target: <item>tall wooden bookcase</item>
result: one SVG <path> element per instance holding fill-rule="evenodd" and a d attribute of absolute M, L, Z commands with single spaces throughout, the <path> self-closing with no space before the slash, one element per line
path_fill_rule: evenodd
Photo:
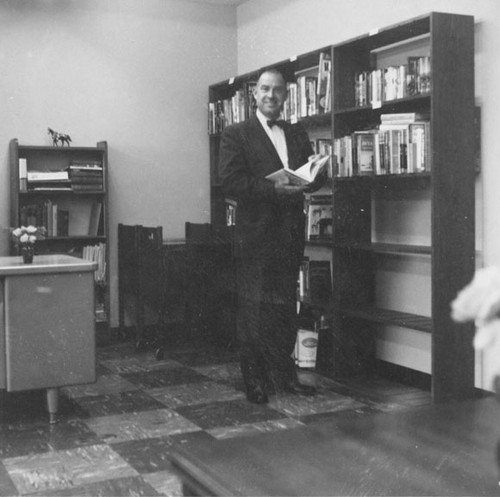
<path fill-rule="evenodd" d="M 40 146 L 20 144 L 16 138 L 10 141 L 10 225 L 15 227 L 25 224 L 34 224 L 47 228 L 47 234 L 45 238 L 36 242 L 35 254 L 70 254 L 78 257 L 91 258 L 90 251 L 100 254 L 96 274 L 96 329 L 98 342 L 107 341 L 109 328 L 110 303 L 109 286 L 109 241 L 107 177 L 108 171 L 107 142 L 98 142 L 95 147 L 67 146 Z M 77 168 L 92 166 L 97 170 L 90 173 L 93 179 L 75 178 L 69 170 L 70 166 Z M 55 177 L 68 171 L 68 179 L 51 180 L 51 173 Z M 37 183 L 31 175 L 41 173 L 43 177 Z M 18 254 L 12 245 L 12 255 Z"/>
<path fill-rule="evenodd" d="M 475 238 L 474 19 L 470 16 L 434 12 L 275 64 L 290 81 L 308 68 L 318 66 L 320 53 L 331 56 L 331 108 L 326 112 L 299 118 L 312 135 L 324 134 L 326 129 L 332 142 L 355 132 L 378 129 L 383 115 L 416 113 L 428 116 L 429 123 L 426 135 L 426 168 L 415 173 L 405 169 L 384 173 L 339 175 L 339 157 L 335 156 L 331 186 L 333 210 L 331 250 L 332 254 L 333 294 L 328 310 L 332 323 L 330 336 L 325 339 L 322 366 L 328 373 L 339 376 L 370 373 L 376 362 L 376 337 L 389 328 L 393 334 L 415 333 L 429 338 L 430 347 L 431 391 L 435 402 L 471 397 L 474 392 L 474 358 L 471 326 L 454 323 L 450 317 L 450 304 L 458 292 L 472 278 L 475 268 Z M 217 117 L 209 116 L 210 139 L 212 223 L 225 224 L 225 200 L 220 190 L 217 169 L 220 129 L 226 125 L 223 100 L 232 98 L 239 89 L 245 96 L 247 84 L 257 79 L 258 70 L 211 86 L 209 92 L 211 108 Z M 359 100 L 359 75 L 406 65 L 422 57 L 427 66 L 422 86 L 377 100 Z"/>

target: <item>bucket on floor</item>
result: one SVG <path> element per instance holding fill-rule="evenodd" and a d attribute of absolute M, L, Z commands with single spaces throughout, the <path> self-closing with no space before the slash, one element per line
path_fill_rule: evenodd
<path fill-rule="evenodd" d="M 318 339 L 318 332 L 304 329 L 299 329 L 297 335 L 294 352 L 294 358 L 297 366 L 303 368 L 315 368 L 316 366 L 317 349 Z"/>

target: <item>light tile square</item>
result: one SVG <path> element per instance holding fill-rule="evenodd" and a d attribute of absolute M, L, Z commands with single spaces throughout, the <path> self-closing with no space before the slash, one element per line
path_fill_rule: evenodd
<path fill-rule="evenodd" d="M 168 436 L 169 435 L 200 430 L 201 428 L 197 425 L 171 410 L 167 409 L 158 409 L 157 410 L 129 413 L 86 419 L 85 423 L 104 440 L 109 443 L 115 443 L 125 441 Z"/>
<path fill-rule="evenodd" d="M 182 497 L 184 494 L 182 488 L 182 480 L 172 472 L 164 470 L 166 471 L 160 471 L 142 475 L 143 479 L 161 495 L 172 497 Z"/>
<path fill-rule="evenodd" d="M 181 406 L 233 400 L 245 398 L 245 394 L 229 386 L 211 381 L 205 381 L 207 382 L 191 383 L 187 389 L 185 385 L 178 385 L 147 390 L 147 393 L 155 399 L 170 408 L 176 408 Z"/>
<path fill-rule="evenodd" d="M 100 444 L 75 449 L 9 458 L 2 461 L 10 477 L 20 494 L 35 494 L 51 490 L 64 489 L 99 481 L 137 475 L 136 471 L 119 456 L 109 445 Z"/>

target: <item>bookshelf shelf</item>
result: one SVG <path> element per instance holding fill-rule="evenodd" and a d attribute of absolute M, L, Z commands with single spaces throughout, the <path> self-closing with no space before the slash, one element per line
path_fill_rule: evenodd
<path fill-rule="evenodd" d="M 354 242 L 352 243 L 337 243 L 333 245 L 334 248 L 339 249 L 346 249 L 366 251 L 372 252 L 376 254 L 390 254 L 413 255 L 431 255 L 432 247 L 425 245 L 412 245 L 408 244 L 386 243 L 377 242 L 359 243 Z M 332 246 L 332 241 L 325 241 L 317 244 Z M 311 241 L 310 244 L 318 242 L 316 241 Z"/>
<path fill-rule="evenodd" d="M 374 108 L 370 105 L 355 107 L 340 108 L 334 110 L 334 116 L 339 117 L 353 115 L 357 116 L 362 115 L 367 119 L 371 120 L 373 115 L 376 117 L 384 113 L 413 111 L 417 108 L 421 107 L 424 108 L 428 107 L 431 98 L 431 94 L 425 94 L 401 98 L 383 102 L 381 103 L 380 107 Z"/>
<path fill-rule="evenodd" d="M 106 142 L 98 142 L 95 147 L 79 146 L 61 147 L 28 145 L 20 144 L 17 139 L 12 139 L 9 147 L 10 163 L 10 222 L 12 227 L 30 224 L 47 228 L 47 237 L 37 241 L 36 252 L 42 254 L 65 253 L 84 258 L 91 258 L 98 261 L 99 268 L 96 272 L 96 320 L 99 324 L 97 338 L 107 340 L 110 301 L 109 290 L 109 275 L 105 268 L 109 267 L 108 244 L 108 208 L 107 181 L 108 163 Z M 15 256 L 15 249 L 12 245 L 11 250 Z"/>
<path fill-rule="evenodd" d="M 379 324 L 399 326 L 427 333 L 432 333 L 432 322 L 431 318 L 414 314 L 390 310 L 367 306 L 360 306 L 356 308 L 339 309 L 340 311 L 347 316 Z"/>
<path fill-rule="evenodd" d="M 374 364 L 376 332 L 386 325 L 396 325 L 430 334 L 431 389 L 435 402 L 474 396 L 474 356 L 471 339 L 472 326 L 455 324 L 450 318 L 449 304 L 472 277 L 475 269 L 475 185 L 474 20 L 472 16 L 432 12 L 425 15 L 387 27 L 271 65 L 282 70 L 289 83 L 308 68 L 321 66 L 319 59 L 326 56 L 331 61 L 329 107 L 323 112 L 287 117 L 291 122 L 300 121 L 315 142 L 330 140 L 334 158 L 329 188 L 332 201 L 332 237 L 307 241 L 308 247 L 331 248 L 333 292 L 327 306 L 333 325 L 331 339 L 324 342 L 330 353 L 323 365 L 327 373 L 345 375 L 371 372 Z M 410 281 L 405 264 L 421 264 L 427 268 L 425 290 L 413 290 L 426 297 L 421 307 L 429 310 L 430 318 L 376 308 L 374 302 L 399 301 L 401 280 Z M 212 128 L 210 144 L 212 223 L 223 226 L 226 222 L 226 201 L 220 187 L 217 169 L 220 130 L 230 122 Z M 215 108 L 257 79 L 257 71 L 209 87 L 209 103 Z M 372 164 L 368 171 L 362 169 L 360 137 L 373 133 Z M 414 114 L 399 128 L 382 127 L 392 114 Z M 399 274 L 391 269 L 384 273 L 382 265 L 390 263 L 400 267 Z M 353 156 L 344 155 L 344 146 Z M 340 344 L 349 344 L 339 353 Z M 343 356 L 338 362 L 334 354 Z"/>

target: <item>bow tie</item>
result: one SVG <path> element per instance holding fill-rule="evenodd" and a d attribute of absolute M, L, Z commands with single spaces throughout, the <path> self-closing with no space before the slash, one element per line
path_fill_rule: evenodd
<path fill-rule="evenodd" d="M 285 125 L 285 121 L 283 120 L 267 120 L 267 125 L 271 128 L 275 125 L 283 129 Z"/>

